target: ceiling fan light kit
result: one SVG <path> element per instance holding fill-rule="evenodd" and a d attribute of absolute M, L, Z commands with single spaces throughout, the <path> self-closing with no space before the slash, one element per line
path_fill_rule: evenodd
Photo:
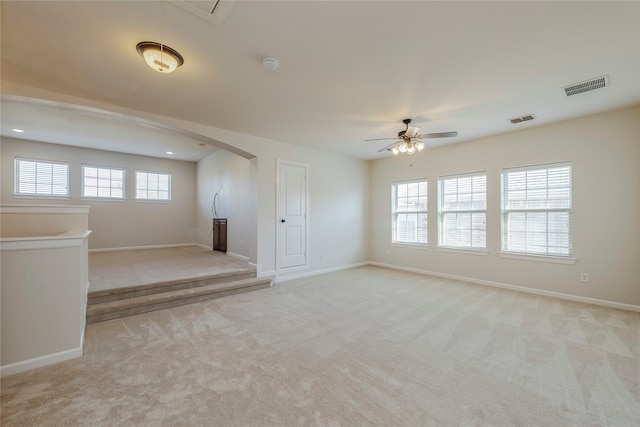
<path fill-rule="evenodd" d="M 420 127 L 409 126 L 412 120 L 410 119 L 405 119 L 401 122 L 405 123 L 406 129 L 398 132 L 397 138 L 387 138 L 369 139 L 365 141 L 370 141 L 390 139 L 398 139 L 393 143 L 377 151 L 381 152 L 386 150 L 397 156 L 399 153 L 412 154 L 423 151 L 427 145 L 420 139 L 433 138 L 456 137 L 458 132 L 448 132 L 421 134 L 418 134 Z"/>

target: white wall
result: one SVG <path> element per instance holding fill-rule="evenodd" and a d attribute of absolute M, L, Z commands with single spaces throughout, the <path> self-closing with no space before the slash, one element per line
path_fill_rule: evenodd
<path fill-rule="evenodd" d="M 223 150 L 218 150 L 199 162 L 197 166 L 197 224 L 198 228 L 197 243 L 212 247 L 212 220 L 213 216 L 212 207 L 214 196 L 218 192 L 216 204 L 218 217 L 228 218 L 227 231 L 227 253 L 246 257 L 251 263 L 256 263 L 257 229 L 257 200 L 254 166 L 252 161 Z"/>
<path fill-rule="evenodd" d="M 614 302 L 640 306 L 640 106 L 473 141 L 432 149 L 416 155 L 392 157 L 371 162 L 371 259 L 376 262 L 442 274 Z M 570 265 L 502 258 L 500 254 L 500 168 L 555 162 L 572 161 L 573 181 L 574 253 L 577 263 Z M 438 176 L 486 170 L 488 187 L 487 230 L 488 256 L 445 252 L 437 250 L 437 182 Z M 415 178 L 428 178 L 429 208 L 428 250 L 391 246 L 391 182 Z M 589 283 L 580 282 L 580 272 L 589 273 Z"/>
<path fill-rule="evenodd" d="M 87 229 L 89 208 L 85 206 L 72 206 L 0 205 L 3 230 L 7 227 L 14 231 L 40 229 L 42 236 L 2 237 L 0 244 L 0 280 L 2 284 L 0 349 L 0 377 L 81 356 L 85 322 L 86 299 L 88 286 L 88 254 Z M 55 235 L 58 230 L 68 230 L 65 234 Z M 49 226 L 48 232 L 43 226 L 43 222 Z"/>
<path fill-rule="evenodd" d="M 367 261 L 369 256 L 369 179 L 368 162 L 317 150 L 299 147 L 280 142 L 192 123 L 165 118 L 164 122 L 186 130 L 198 133 L 237 147 L 256 156 L 252 162 L 255 166 L 251 169 L 255 176 L 257 200 L 257 263 L 262 274 L 273 274 L 275 270 L 276 247 L 275 240 L 278 223 L 276 219 L 276 162 L 280 159 L 309 164 L 309 272 L 342 267 Z"/>
<path fill-rule="evenodd" d="M 0 149 L 1 159 L 1 204 L 53 204 L 90 205 L 89 226 L 93 233 L 89 240 L 91 249 L 99 249 L 174 244 L 194 243 L 196 238 L 196 163 L 132 155 L 9 138 L 2 138 Z M 15 198 L 13 194 L 14 184 L 14 160 L 16 156 L 29 158 L 62 161 L 70 163 L 70 198 L 66 200 L 47 198 Z M 104 201 L 81 198 L 81 166 L 84 163 L 102 166 L 122 167 L 126 168 L 126 201 Z M 164 172 L 170 172 L 172 176 L 172 203 L 135 202 L 135 169 Z"/>

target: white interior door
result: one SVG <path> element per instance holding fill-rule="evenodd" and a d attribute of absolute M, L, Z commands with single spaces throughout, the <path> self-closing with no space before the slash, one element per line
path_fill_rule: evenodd
<path fill-rule="evenodd" d="M 308 165 L 278 159 L 277 169 L 278 184 L 277 182 L 278 194 L 277 241 L 278 269 L 302 268 L 307 267 L 307 177 Z"/>

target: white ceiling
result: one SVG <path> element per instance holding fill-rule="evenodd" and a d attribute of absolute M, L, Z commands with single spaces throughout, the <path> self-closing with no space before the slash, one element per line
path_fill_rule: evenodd
<path fill-rule="evenodd" d="M 640 2 L 581 2 L 281 1 L 239 1 L 222 3 L 216 23 L 199 17 L 168 1 L 6 1 L 1 2 L 2 26 L 1 79 L 104 103 L 366 159 L 390 156 L 376 151 L 389 142 L 363 140 L 395 136 L 403 128 L 402 119 L 411 117 L 424 133 L 458 131 L 459 137 L 429 141 L 432 145 L 460 142 L 640 103 Z M 75 114 L 71 119 L 60 116 L 72 108 L 2 97 L 2 135 L 159 156 L 177 139 L 174 131 L 169 139 L 148 132 L 166 132 L 162 126 L 141 126 L 135 119 L 115 120 L 112 114 L 104 113 L 105 122 L 97 125 L 99 114 Z M 162 42 L 183 54 L 186 63 L 171 75 L 152 72 L 135 50 L 136 43 L 147 40 Z M 177 159 L 198 160 L 216 148 L 187 138 L 176 145 Z M 562 87 L 608 74 L 610 86 L 568 98 Z M 275 56 L 281 68 L 273 73 L 262 69 L 262 59 Z M 514 126 L 507 119 L 532 114 L 537 118 Z M 12 134 L 11 127 L 25 127 L 25 134 Z"/>

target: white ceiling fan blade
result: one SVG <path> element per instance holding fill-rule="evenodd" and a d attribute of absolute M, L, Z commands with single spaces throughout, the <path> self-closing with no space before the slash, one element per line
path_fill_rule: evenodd
<path fill-rule="evenodd" d="M 363 141 L 371 141 L 388 140 L 395 140 L 398 138 L 377 138 L 375 139 L 366 139 Z"/>
<path fill-rule="evenodd" d="M 384 147 L 379 150 L 378 151 L 378 152 L 382 152 L 386 150 L 388 150 L 396 145 L 402 141 L 395 141 L 395 142 Z"/>
<path fill-rule="evenodd" d="M 420 139 L 431 138 L 438 138 L 451 137 L 455 137 L 459 134 L 455 131 L 451 132 L 445 132 L 435 133 L 421 134 L 416 136 L 416 138 Z"/>

